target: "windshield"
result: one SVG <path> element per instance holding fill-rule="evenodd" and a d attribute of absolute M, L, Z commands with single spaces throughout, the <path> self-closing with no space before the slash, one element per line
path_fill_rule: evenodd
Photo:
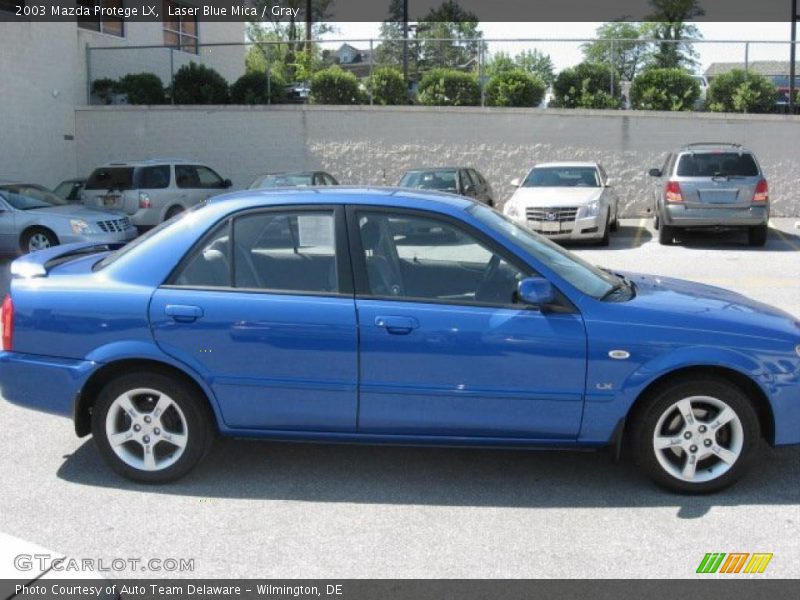
<path fill-rule="evenodd" d="M 10 192 L 4 189 L 0 189 L 0 193 L 12 207 L 18 210 L 28 210 L 42 208 L 49 208 L 53 205 L 38 199 Z"/>
<path fill-rule="evenodd" d="M 620 284 L 620 278 L 589 263 L 551 241 L 535 233 L 521 227 L 500 213 L 483 205 L 476 204 L 467 209 L 479 220 L 504 238 L 514 241 L 580 291 L 597 299 L 603 299 Z"/>
<path fill-rule="evenodd" d="M 278 174 L 266 175 L 258 178 L 251 184 L 250 189 L 259 189 L 279 187 L 294 187 L 309 186 L 313 185 L 313 177 L 311 173 L 286 173 L 284 174 Z"/>
<path fill-rule="evenodd" d="M 522 187 L 600 187 L 600 183 L 597 171 L 594 167 L 543 167 L 541 168 L 534 168 L 528 175 L 522 185 Z"/>
<path fill-rule="evenodd" d="M 457 191 L 456 170 L 429 170 L 427 171 L 415 171 L 407 172 L 402 178 L 399 184 L 400 187 L 435 190 L 453 192 Z"/>
<path fill-rule="evenodd" d="M 712 153 L 683 154 L 678 162 L 677 175 L 685 177 L 705 177 L 724 176 L 754 177 L 759 175 L 759 170 L 752 155 L 748 153 L 728 152 L 716 152 Z"/>
<path fill-rule="evenodd" d="M 46 189 L 31 185 L 3 185 L 0 189 L 11 193 L 7 195 L 15 195 L 26 198 L 28 204 L 36 203 L 36 206 L 27 206 L 27 208 L 23 208 L 15 206 L 15 208 L 22 210 L 29 208 L 38 208 L 67 205 L 68 204 L 65 200 Z M 13 205 L 15 203 L 8 201 Z"/>

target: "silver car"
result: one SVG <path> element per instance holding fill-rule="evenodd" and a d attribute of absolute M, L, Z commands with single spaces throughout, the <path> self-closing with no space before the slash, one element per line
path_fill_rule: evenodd
<path fill-rule="evenodd" d="M 591 240 L 603 245 L 608 245 L 610 232 L 617 229 L 618 219 L 618 198 L 612 187 L 613 183 L 600 163 L 590 162 L 555 162 L 536 164 L 523 180 L 515 179 L 510 184 L 517 188 L 503 207 L 504 214 L 530 229 L 555 240 Z"/>
<path fill-rule="evenodd" d="M 12 184 L 0 185 L 0 253 L 7 254 L 26 253 L 61 244 L 77 242 L 95 242 L 99 244 L 128 241 L 137 236 L 137 230 L 125 215 L 89 209 L 80 205 L 72 204 L 50 192 Z"/>
<path fill-rule="evenodd" d="M 740 145 L 723 143 L 696 143 L 684 147 L 668 155 L 662 168 L 651 169 L 648 174 L 654 178 L 653 197 L 655 212 L 655 226 L 659 233 L 660 244 L 671 245 L 682 229 L 708 230 L 735 229 L 747 230 L 750 246 L 764 246 L 768 235 L 769 205 L 768 184 L 753 153 Z"/>
<path fill-rule="evenodd" d="M 94 170 L 86 182 L 81 195 L 82 203 L 93 208 L 118 210 L 127 214 L 135 226 L 142 229 L 150 228 L 196 205 L 214 195 L 219 194 L 231 187 L 231 181 L 223 178 L 208 166 L 182 159 L 148 159 L 140 161 L 122 161 L 108 163 Z"/>

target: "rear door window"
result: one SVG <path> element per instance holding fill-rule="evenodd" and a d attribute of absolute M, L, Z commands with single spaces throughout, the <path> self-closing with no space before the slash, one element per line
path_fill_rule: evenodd
<path fill-rule="evenodd" d="M 683 177 L 712 177 L 717 176 L 754 177 L 759 175 L 759 169 L 752 155 L 748 153 L 728 152 L 719 152 L 717 153 L 703 153 L 685 154 L 680 157 L 677 169 L 677 175 Z"/>
<path fill-rule="evenodd" d="M 126 190 L 133 189 L 134 171 L 133 167 L 101 167 L 92 172 L 86 184 L 84 189 L 89 190 Z"/>

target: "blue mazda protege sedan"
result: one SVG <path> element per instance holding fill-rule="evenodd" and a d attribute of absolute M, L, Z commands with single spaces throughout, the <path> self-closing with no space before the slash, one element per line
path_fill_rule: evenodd
<path fill-rule="evenodd" d="M 459 196 L 388 189 L 308 189 L 245 192 L 218 197 L 121 248 L 76 243 L 35 253 L 13 262 L 11 291 L 3 303 L 0 388 L 7 401 L 72 418 L 79 437 L 92 433 L 102 455 L 119 474 L 143 482 L 164 482 L 184 475 L 202 459 L 216 434 L 289 440 L 525 447 L 626 447 L 657 484 L 679 492 L 700 493 L 722 489 L 742 475 L 763 439 L 776 446 L 800 443 L 800 325 L 791 315 L 722 289 L 654 276 L 617 273 L 595 267 L 483 205 Z"/>

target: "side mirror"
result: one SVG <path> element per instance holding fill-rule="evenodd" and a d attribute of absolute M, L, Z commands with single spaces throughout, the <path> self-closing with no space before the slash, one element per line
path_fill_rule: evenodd
<path fill-rule="evenodd" d="M 606 187 L 610 187 L 615 183 L 613 178 L 609 178 L 611 177 L 607 178 L 605 185 Z"/>
<path fill-rule="evenodd" d="M 521 182 L 520 178 L 515 178 L 511 180 L 510 185 L 514 186 L 515 187 L 520 187 L 521 183 Z"/>
<path fill-rule="evenodd" d="M 654 177 L 661 177 L 662 175 L 662 171 L 657 168 L 653 168 L 648 171 L 649 176 Z"/>
<path fill-rule="evenodd" d="M 223 185 L 225 189 L 232 187 L 232 182 L 230 179 L 226 179 L 223 181 Z"/>
<path fill-rule="evenodd" d="M 548 280 L 541 277 L 530 277 L 520 281 L 517 290 L 517 294 L 520 301 L 526 304 L 540 307 L 554 302 L 555 296 L 553 288 L 551 284 Z"/>

